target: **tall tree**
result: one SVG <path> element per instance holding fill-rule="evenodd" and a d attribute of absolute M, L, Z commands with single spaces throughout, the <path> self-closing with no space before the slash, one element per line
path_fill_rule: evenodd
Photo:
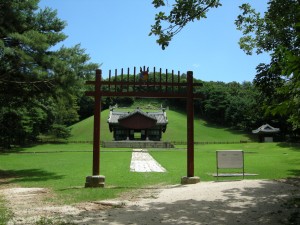
<path fill-rule="evenodd" d="M 54 54 L 58 59 L 54 65 L 53 71 L 53 75 L 57 83 L 55 90 L 55 109 L 53 110 L 54 118 L 55 118 L 54 123 L 61 124 L 69 125 L 79 120 L 78 112 L 80 107 L 79 103 L 84 94 L 85 89 L 85 80 L 90 80 L 93 75 L 95 70 L 100 66 L 95 63 L 89 63 L 90 59 L 89 55 L 85 53 L 85 50 L 81 48 L 79 44 L 78 44 L 70 48 L 62 47 Z"/>
<path fill-rule="evenodd" d="M 0 67 L 0 103 L 1 107 L 0 118 L 2 126 L 0 131 L 1 135 L 1 142 L 7 145 L 16 141 L 20 143 L 24 140 L 36 135 L 39 131 L 37 124 L 41 123 L 46 118 L 47 110 L 39 110 L 45 101 L 47 95 L 53 85 L 53 80 L 48 72 L 55 58 L 52 51 L 47 50 L 67 37 L 60 31 L 65 27 L 65 23 L 56 17 L 56 12 L 47 8 L 43 10 L 38 10 L 38 0 L 19 1 L 15 0 L 10 1 L 0 0 L 0 56 L 1 60 Z"/>
<path fill-rule="evenodd" d="M 260 64 L 257 68 L 257 74 L 254 82 L 261 91 L 266 109 L 266 112 L 275 115 L 285 116 L 295 131 L 300 129 L 299 95 L 300 83 L 299 69 L 300 43 L 299 35 L 300 9 L 300 0 L 269 0 L 268 4 L 268 8 L 263 17 L 251 7 L 250 4 L 244 4 L 240 7 L 242 10 L 242 14 L 238 16 L 236 22 L 237 28 L 244 33 L 240 40 L 240 47 L 248 54 L 252 54 L 254 50 L 258 54 L 265 52 L 271 53 L 271 60 L 269 64 Z"/>
<path fill-rule="evenodd" d="M 46 132 L 51 128 L 53 124 L 67 125 L 78 119 L 77 111 L 79 98 L 81 97 L 83 89 L 83 80 L 91 71 L 99 66 L 89 62 L 90 58 L 79 45 L 71 48 L 67 48 L 63 47 L 58 50 L 53 50 L 58 43 L 66 39 L 66 35 L 61 31 L 65 28 L 66 23 L 58 18 L 56 11 L 49 8 L 41 9 L 38 8 L 38 0 L 30 0 L 24 1 L 14 0 L 8 1 L 4 0 L 0 0 L 0 103 L 1 107 L 0 112 L 0 144 L 7 146 L 12 143 L 24 143 L 25 141 L 34 139 L 40 133 Z"/>

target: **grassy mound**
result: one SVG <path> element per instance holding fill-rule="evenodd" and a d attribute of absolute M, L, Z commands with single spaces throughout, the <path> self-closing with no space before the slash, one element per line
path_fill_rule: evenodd
<path fill-rule="evenodd" d="M 194 138 L 195 142 L 234 142 L 242 140 L 249 140 L 250 136 L 243 132 L 240 132 L 223 127 L 213 125 L 195 116 L 194 127 L 195 136 Z M 186 142 L 187 137 L 186 130 L 186 114 L 182 112 L 168 110 L 167 112 L 168 122 L 167 129 L 162 138 L 166 141 Z M 93 141 L 93 117 L 90 117 L 78 123 L 71 126 L 72 130 L 72 135 L 69 139 L 69 141 Z M 101 140 L 108 141 L 113 139 L 113 134 L 109 130 L 107 121 L 109 113 L 109 110 L 104 110 L 101 114 L 101 128 L 100 130 Z"/>

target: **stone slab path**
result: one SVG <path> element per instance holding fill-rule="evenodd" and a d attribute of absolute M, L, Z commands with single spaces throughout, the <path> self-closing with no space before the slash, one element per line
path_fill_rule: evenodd
<path fill-rule="evenodd" d="M 148 152 L 146 149 L 133 149 L 131 162 L 130 169 L 131 172 L 166 172 L 166 169 L 161 166 Z"/>

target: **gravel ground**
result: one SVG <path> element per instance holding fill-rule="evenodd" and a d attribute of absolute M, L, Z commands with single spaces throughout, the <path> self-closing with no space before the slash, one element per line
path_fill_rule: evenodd
<path fill-rule="evenodd" d="M 153 187 L 135 191 L 118 199 L 108 201 L 88 202 L 70 206 L 63 206 L 45 205 L 42 200 L 45 197 L 49 197 L 50 193 L 47 189 L 37 188 L 12 188 L 0 190 L 2 195 L 8 200 L 10 208 L 14 213 L 14 219 L 8 224 L 33 224 L 42 217 L 47 217 L 59 221 L 66 221 L 72 224 L 79 224 L 83 225 L 94 224 L 135 224 L 139 225 L 164 224 L 228 224 L 232 225 L 237 224 L 268 224 L 272 225 L 281 224 L 300 224 L 300 211 L 299 206 L 300 202 L 299 183 L 299 179 L 291 180 L 276 181 L 264 180 L 247 180 L 227 182 L 201 182 L 197 184 L 189 185 L 179 185 L 163 187 Z"/>

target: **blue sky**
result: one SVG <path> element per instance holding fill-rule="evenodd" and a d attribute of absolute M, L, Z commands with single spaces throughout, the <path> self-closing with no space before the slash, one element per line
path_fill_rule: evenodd
<path fill-rule="evenodd" d="M 228 82 L 235 81 L 240 82 L 253 80 L 255 76 L 255 67 L 260 63 L 269 61 L 269 55 L 256 55 L 248 56 L 239 48 L 238 41 L 242 33 L 236 30 L 234 21 L 239 13 L 238 6 L 245 2 L 240 0 L 221 0 L 223 6 L 212 10 L 208 13 L 208 18 L 190 24 L 181 31 L 164 51 L 156 42 L 156 37 L 148 36 L 151 26 L 154 22 L 154 17 L 157 10 L 151 4 L 152 0 L 53 0 L 41 0 L 39 5 L 42 9 L 47 6 L 57 10 L 59 18 L 67 22 L 67 26 L 63 32 L 69 37 L 61 44 L 70 47 L 80 43 L 90 56 L 92 62 L 102 64 L 103 76 L 107 78 L 109 69 L 124 69 L 143 66 L 150 67 L 151 72 L 153 67 L 178 71 L 185 73 L 190 70 L 194 72 L 194 77 L 206 81 L 221 81 Z M 251 4 L 261 12 L 265 12 L 267 8 L 267 0 L 251 0 Z M 174 1 L 169 0 L 169 4 Z"/>

